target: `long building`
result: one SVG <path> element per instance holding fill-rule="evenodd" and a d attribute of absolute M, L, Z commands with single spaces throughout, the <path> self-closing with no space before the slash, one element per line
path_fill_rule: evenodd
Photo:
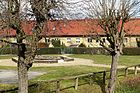
<path fill-rule="evenodd" d="M 39 34 L 43 37 L 40 43 L 44 43 L 44 45 L 48 44 L 49 47 L 53 47 L 52 43 L 51 45 L 51 40 L 54 39 L 60 40 L 65 46 L 70 47 L 77 47 L 82 43 L 88 47 L 101 47 L 99 44 L 98 40 L 92 39 L 91 36 L 94 37 L 96 37 L 97 33 L 96 35 L 97 32 L 100 37 L 101 37 L 106 44 L 107 45 L 109 45 L 108 41 L 106 39 L 106 35 L 105 35 L 103 30 L 97 25 L 97 19 L 79 19 L 75 20 L 60 20 L 50 21 L 45 25 L 43 30 L 41 34 Z M 124 39 L 125 42 L 124 43 L 125 47 L 138 47 L 137 43 L 140 41 L 140 20 L 139 18 L 135 18 L 130 20 L 126 23 L 124 28 L 126 33 L 126 35 Z M 12 29 L 5 29 L 0 31 L 0 36 L 10 40 L 13 42 L 16 42 L 16 31 L 15 31 Z M 25 22 L 21 23 L 23 29 L 26 34 L 26 35 L 31 36 L 32 34 L 32 30 L 35 23 L 34 21 L 29 21 L 31 22 Z M 46 47 L 48 46 L 44 46 L 42 47 Z"/>

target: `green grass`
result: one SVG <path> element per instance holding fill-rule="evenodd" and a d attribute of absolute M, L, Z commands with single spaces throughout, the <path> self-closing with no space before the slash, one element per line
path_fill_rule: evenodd
<path fill-rule="evenodd" d="M 59 79 L 65 77 L 78 75 L 88 73 L 102 71 L 107 69 L 105 68 L 92 67 L 88 66 L 69 66 L 63 67 L 64 66 L 60 67 L 34 67 L 29 70 L 32 71 L 39 71 L 46 72 L 46 74 L 39 76 L 31 80 L 30 79 L 30 83 L 32 83 L 36 82 L 40 80 L 50 80 Z M 53 89 L 54 91 L 55 87 L 54 88 L 55 84 L 54 85 L 45 83 L 43 85 L 41 82 L 40 88 L 39 90 L 36 88 L 30 88 L 30 91 L 32 91 L 28 93 L 39 93 L 38 91 L 43 91 L 41 90 L 45 89 L 43 90 L 48 89 L 48 91 L 49 91 Z M 62 87 L 66 87 L 70 85 L 73 85 L 74 83 L 74 81 L 72 80 L 68 81 L 70 80 L 62 82 L 61 81 Z M 10 89 L 15 87 L 15 85 L 11 85 L 5 84 L 7 85 L 3 84 L 4 85 L 0 84 L 0 89 Z M 67 92 L 67 90 L 63 90 L 65 91 L 61 93 L 76 93 L 76 91 L 72 88 L 71 90 L 70 88 Z M 3 67 L 1 66 L 0 68 L 3 69 L 8 69 L 8 67 Z M 14 68 L 9 67 L 9 69 L 13 69 L 13 70 L 17 68 L 12 67 Z M 50 92 L 41 92 L 44 93 L 52 93 Z M 81 90 L 77 90 L 81 92 L 78 93 L 82 93 Z M 69 90 L 71 92 L 68 92 Z M 15 92 L 14 92 L 12 93 L 17 93 Z M 86 86 L 85 88 L 87 88 Z M 83 89 L 82 87 L 81 89 Z"/>
<path fill-rule="evenodd" d="M 11 89 L 15 87 L 17 87 L 17 85 L 15 84 L 0 84 L 0 90 L 6 90 Z"/>
<path fill-rule="evenodd" d="M 107 55 L 96 55 L 82 54 L 73 54 L 75 55 L 70 55 L 70 57 L 77 58 L 79 58 L 90 59 L 94 61 L 94 63 L 101 64 L 111 64 L 111 56 Z M 140 64 L 140 56 L 139 55 L 137 56 L 130 56 L 122 55 L 121 57 L 120 55 L 119 64 L 119 65 L 123 65 L 130 66 L 131 65 Z"/>
<path fill-rule="evenodd" d="M 44 80 L 52 80 L 61 78 L 71 76 L 82 74 L 86 73 L 95 72 L 106 70 L 108 69 L 104 68 L 100 68 L 85 66 L 71 66 L 69 67 L 49 67 L 33 68 L 30 70 L 39 71 L 43 71 L 48 73 L 46 74 L 45 74 L 34 79 L 31 81 Z M 97 77 L 97 74 L 95 79 L 94 77 L 94 82 L 91 86 L 87 84 L 88 85 L 83 85 L 78 87 L 78 90 L 74 90 L 74 88 L 72 88 L 61 91 L 61 93 L 103 93 L 101 92 L 102 78 L 102 74 L 99 74 Z M 129 77 L 125 78 L 124 76 L 121 76 L 124 75 L 124 70 L 119 70 L 119 75 L 121 75 L 118 79 L 119 81 L 120 82 L 116 85 L 118 86 L 116 92 L 114 93 L 140 93 L 139 91 L 139 87 L 137 88 L 135 88 L 131 86 L 127 86 L 126 88 L 125 84 L 126 83 L 121 80 L 127 80 L 128 78 Z M 50 83 L 44 82 L 40 82 L 39 85 L 39 87 L 30 89 L 33 91 L 30 93 L 38 93 L 38 91 L 41 91 L 43 93 L 52 93 L 51 91 L 56 89 L 56 83 Z M 61 88 L 63 88 L 74 85 L 74 80 L 64 80 L 66 81 L 61 81 Z M 80 83 L 87 82 L 88 79 L 89 81 L 89 78 L 80 78 L 79 81 Z M 107 73 L 107 77 L 109 77 L 109 73 Z M 134 74 L 132 75 L 131 73 L 130 77 L 134 76 Z M 108 79 L 106 82 L 107 85 L 108 81 Z M 44 91 L 46 92 L 43 92 Z"/>
<path fill-rule="evenodd" d="M 13 57 L 17 57 L 14 55 L 0 55 L 0 59 L 11 59 Z"/>
<path fill-rule="evenodd" d="M 72 76 L 88 73 L 101 71 L 108 70 L 107 68 L 94 67 L 88 66 L 69 66 L 63 67 L 64 66 L 60 67 L 36 67 L 31 69 L 32 72 L 32 70 L 35 71 L 42 71 L 47 73 L 41 76 L 39 76 L 31 80 L 31 82 L 36 82 L 42 80 L 53 80 L 62 78 Z M 44 82 L 40 82 L 39 85 L 38 90 L 37 88 L 33 88 L 29 89 L 33 92 L 30 93 L 38 93 L 39 90 L 42 93 L 53 93 L 49 91 L 51 90 L 55 90 L 56 88 L 56 83 L 50 83 Z M 89 91 L 89 93 L 93 93 L 91 91 L 102 91 L 98 88 L 100 87 L 96 84 L 95 84 L 91 86 L 87 85 L 81 86 L 77 89 L 79 90 L 74 90 L 74 88 L 67 89 L 61 92 L 62 93 L 85 93 L 85 89 L 88 89 Z M 73 80 L 69 80 L 61 81 L 61 88 L 69 87 L 70 86 L 74 85 L 74 78 Z M 78 80 L 82 83 L 84 82 L 87 82 L 86 79 L 81 78 L 81 79 Z M 99 90 L 94 90 L 97 89 Z M 96 92 L 98 93 L 100 92 Z"/>
<path fill-rule="evenodd" d="M 140 93 L 140 75 L 136 75 L 138 76 L 130 76 L 119 79 L 119 83 L 118 81 L 116 91 L 115 93 Z"/>
<path fill-rule="evenodd" d="M 45 72 L 47 73 L 34 79 L 35 80 L 47 80 L 56 79 L 68 76 L 72 76 L 82 74 L 94 72 L 106 70 L 107 68 L 92 67 L 88 66 L 64 66 L 66 67 L 62 66 L 63 67 L 34 67 L 30 69 L 34 71 L 40 71 Z"/>
<path fill-rule="evenodd" d="M 109 70 L 106 68 L 93 67 L 87 66 L 68 66 L 64 67 L 63 66 L 59 67 L 34 67 L 29 70 L 32 71 L 39 71 L 46 72 L 46 74 L 39 76 L 31 80 L 30 79 L 30 83 L 38 82 L 40 80 L 50 80 L 59 79 L 65 77 L 78 75 L 86 73 L 96 72 L 105 70 Z M 102 78 L 100 78 L 102 75 L 101 73 L 98 77 L 98 78 L 93 78 L 95 79 L 93 85 L 91 85 L 91 86 L 87 84 L 88 85 L 83 85 L 78 87 L 78 90 L 76 90 L 73 88 L 67 89 L 62 91 L 61 93 L 102 93 L 101 90 L 101 85 L 97 85 L 100 84 L 101 84 Z M 40 82 L 38 87 L 31 87 L 29 90 L 31 91 L 28 93 L 52 93 L 51 91 L 56 89 L 56 83 L 52 83 Z M 125 87 L 125 83 L 121 80 L 127 80 L 127 78 L 124 79 L 123 75 L 121 78 L 118 78 L 120 83 L 118 84 L 117 91 L 114 93 L 139 93 L 139 88 L 140 87 L 136 88 L 129 86 Z M 74 80 L 68 80 L 61 82 L 61 88 L 63 88 L 67 87 L 71 85 L 74 85 Z M 13 88 L 16 86 L 14 85 L 4 85 L 0 84 L 0 89 L 8 89 Z M 82 78 L 78 80 L 82 83 L 87 81 L 87 79 Z M 122 70 L 118 72 L 121 74 L 124 74 Z M 18 93 L 16 92 L 11 92 L 14 93 Z M 9 67 L 5 67 L 6 69 Z M 16 68 L 12 68 L 10 69 L 14 69 Z M 107 75 L 108 77 L 108 74 Z M 125 92 L 126 91 L 128 92 Z"/>
<path fill-rule="evenodd" d="M 0 69 L 3 70 L 16 70 L 18 68 L 11 66 L 0 66 Z"/>
<path fill-rule="evenodd" d="M 64 66 L 66 67 L 60 66 L 62 67 L 34 67 L 29 70 L 34 71 L 39 71 L 46 72 L 46 74 L 39 76 L 29 81 L 34 82 L 36 82 L 40 80 L 52 80 L 61 78 L 65 77 L 78 75 L 88 73 L 101 71 L 105 70 L 109 70 L 106 68 L 95 67 L 85 66 Z M 99 85 L 97 85 L 98 81 L 97 80 L 96 84 L 91 85 L 93 86 L 85 85 L 78 87 L 78 90 L 74 90 L 73 88 L 62 91 L 62 93 L 101 93 L 101 89 Z M 71 57 L 83 58 L 88 59 L 94 60 L 95 63 L 102 64 L 110 64 L 111 60 L 111 57 L 107 55 L 71 55 Z M 40 93 L 38 92 L 45 93 L 53 93 L 49 91 L 56 88 L 55 87 L 55 84 L 48 84 L 44 82 L 44 84 L 41 84 L 38 89 L 36 86 L 35 88 L 31 88 L 29 93 Z M 121 56 L 120 59 L 119 65 L 130 65 L 139 64 L 140 62 L 139 56 Z M 139 91 L 139 87 L 137 88 L 136 88 L 129 86 L 126 87 L 124 83 L 125 82 L 123 82 L 118 85 L 119 86 L 121 87 L 118 87 L 116 93 L 140 93 Z M 72 81 L 63 81 L 65 82 L 61 82 L 61 87 L 65 87 L 74 84 L 74 82 Z M 4 85 L 0 84 L 0 89 L 8 89 L 16 86 L 14 85 Z M 0 69 L 14 70 L 17 68 L 15 67 L 10 67 L 0 66 Z M 120 80 L 122 80 L 125 78 L 123 77 L 122 76 Z M 119 72 L 120 74 L 124 74 L 124 72 Z M 46 91 L 44 92 L 40 92 L 43 91 L 44 91 L 45 89 Z M 125 80 L 127 79 L 126 77 Z M 46 92 L 47 90 L 48 92 Z M 83 83 L 83 80 L 82 81 Z"/>

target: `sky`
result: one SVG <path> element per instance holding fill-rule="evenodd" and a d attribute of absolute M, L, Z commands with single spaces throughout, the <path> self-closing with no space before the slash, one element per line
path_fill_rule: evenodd
<path fill-rule="evenodd" d="M 64 18 L 73 19 L 78 19 L 76 18 L 80 19 L 83 19 L 88 17 L 87 10 L 83 10 L 88 7 L 90 7 L 84 2 L 88 0 L 68 0 L 66 1 L 70 4 L 64 4 L 65 9 L 61 10 L 63 11 L 63 16 Z M 22 8 L 24 12 L 31 13 L 26 9 L 27 7 L 30 8 L 30 5 L 26 3 L 26 7 L 25 5 L 25 1 L 29 1 L 27 0 L 21 0 L 22 4 L 21 3 L 21 8 Z M 116 5 L 117 8 L 117 4 L 118 5 L 120 1 L 123 1 L 121 0 L 117 0 L 118 2 Z M 135 17 L 139 17 L 139 14 L 138 14 L 136 15 L 135 16 Z M 99 1 L 97 0 L 90 0 L 93 1 Z M 95 3 L 98 5 L 98 2 Z M 138 8 L 140 7 L 137 7 L 134 9 Z M 111 0 L 106 0 L 109 1 Z M 65 1 L 67 0 L 63 0 Z M 140 1 L 140 0 L 137 0 L 139 1 Z"/>

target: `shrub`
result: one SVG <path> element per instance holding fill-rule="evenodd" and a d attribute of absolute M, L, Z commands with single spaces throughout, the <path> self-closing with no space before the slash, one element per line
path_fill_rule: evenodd
<path fill-rule="evenodd" d="M 82 43 L 77 47 L 86 47 L 86 45 Z"/>
<path fill-rule="evenodd" d="M 17 48 L 0 48 L 0 54 L 17 54 Z"/>
<path fill-rule="evenodd" d="M 53 46 L 56 47 L 60 47 L 61 46 L 60 41 L 59 39 L 52 39 L 52 41 L 51 41 Z"/>
<path fill-rule="evenodd" d="M 37 53 L 38 55 L 45 54 L 61 54 L 61 48 L 41 48 L 39 49 L 38 49 Z"/>
<path fill-rule="evenodd" d="M 37 54 L 59 54 L 63 53 L 68 54 L 109 54 L 106 50 L 101 47 L 91 48 L 80 47 L 78 48 L 74 48 L 60 47 L 55 47 L 53 48 L 42 48 L 38 49 Z M 140 55 L 140 48 L 124 48 L 123 51 L 124 55 Z M 15 47 L 11 48 L 0 48 L 0 54 L 17 54 L 17 48 L 13 48 Z M 28 47 L 27 49 L 29 49 Z"/>
<path fill-rule="evenodd" d="M 120 86 L 119 84 L 116 90 L 116 93 L 140 93 L 140 77 L 138 76 L 134 76 L 136 77 L 128 77 L 121 81 L 120 84 Z"/>
<path fill-rule="evenodd" d="M 61 42 L 59 39 L 52 39 L 52 41 L 51 41 L 53 46 L 56 47 L 65 47 L 65 45 L 62 41 L 62 45 Z"/>
<path fill-rule="evenodd" d="M 126 55 L 140 55 L 140 48 L 124 48 L 123 50 L 123 54 Z"/>

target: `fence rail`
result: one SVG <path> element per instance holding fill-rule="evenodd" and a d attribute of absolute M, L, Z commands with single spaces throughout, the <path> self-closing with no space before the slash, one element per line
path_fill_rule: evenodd
<path fill-rule="evenodd" d="M 61 81 L 68 80 L 74 80 L 75 81 L 74 85 L 69 88 L 74 87 L 75 89 L 76 90 L 77 90 L 79 85 L 79 78 L 86 77 L 90 78 L 89 79 L 89 84 L 92 85 L 92 78 L 95 77 L 96 74 L 102 74 L 102 80 L 103 84 L 101 85 L 105 85 L 106 81 L 105 83 L 106 79 L 106 73 L 110 71 L 99 71 L 101 72 L 96 72 L 85 74 L 74 76 L 72 76 L 68 77 L 55 80 L 45 81 L 47 80 L 40 80 L 37 82 L 44 82 L 49 83 L 56 82 L 56 93 L 61 93 L 59 92 L 64 89 L 60 89 L 62 88 L 60 87 L 61 83 Z M 67 88 L 63 88 L 65 89 Z"/>
<path fill-rule="evenodd" d="M 138 71 L 138 67 L 140 67 L 140 64 L 136 65 L 134 65 L 126 67 L 125 70 L 125 76 L 129 75 L 128 74 L 129 68 L 130 68 L 134 69 L 134 75 L 137 75 Z M 133 68 L 133 67 L 134 67 L 135 68 Z"/>
<path fill-rule="evenodd" d="M 106 81 L 107 80 L 106 75 L 107 73 L 111 71 L 99 71 L 101 72 L 96 72 L 85 74 L 78 75 L 74 76 L 67 77 L 55 80 L 48 80 L 50 81 L 46 80 L 39 80 L 38 83 L 40 82 L 51 83 L 55 82 L 56 84 L 56 90 L 51 91 L 53 92 L 60 93 L 60 91 L 65 89 L 72 88 L 72 87 L 76 89 L 74 90 L 77 90 L 79 85 L 80 85 L 79 82 L 79 78 L 86 77 L 90 78 L 89 79 L 89 80 L 88 84 L 91 85 L 92 85 L 93 81 L 92 79 L 97 75 L 95 74 L 102 74 L 102 85 L 104 88 L 105 91 Z M 64 88 L 62 90 L 61 86 L 61 82 L 66 80 L 74 80 L 74 82 L 75 82 L 73 86 L 68 86 L 70 87 Z M 129 75 L 128 74 L 128 72 L 129 68 L 133 68 L 134 70 L 134 74 L 137 75 L 138 71 L 138 67 L 140 67 L 140 64 L 136 65 L 129 66 L 125 68 L 122 69 L 125 69 L 125 76 Z M 18 89 L 19 88 L 13 88 L 15 89 L 5 90 L 0 90 L 0 93 L 3 92 L 1 93 L 7 92 L 14 91 Z M 38 84 L 37 84 L 33 84 L 28 87 L 33 86 L 35 86 L 33 85 L 38 86 Z"/>

